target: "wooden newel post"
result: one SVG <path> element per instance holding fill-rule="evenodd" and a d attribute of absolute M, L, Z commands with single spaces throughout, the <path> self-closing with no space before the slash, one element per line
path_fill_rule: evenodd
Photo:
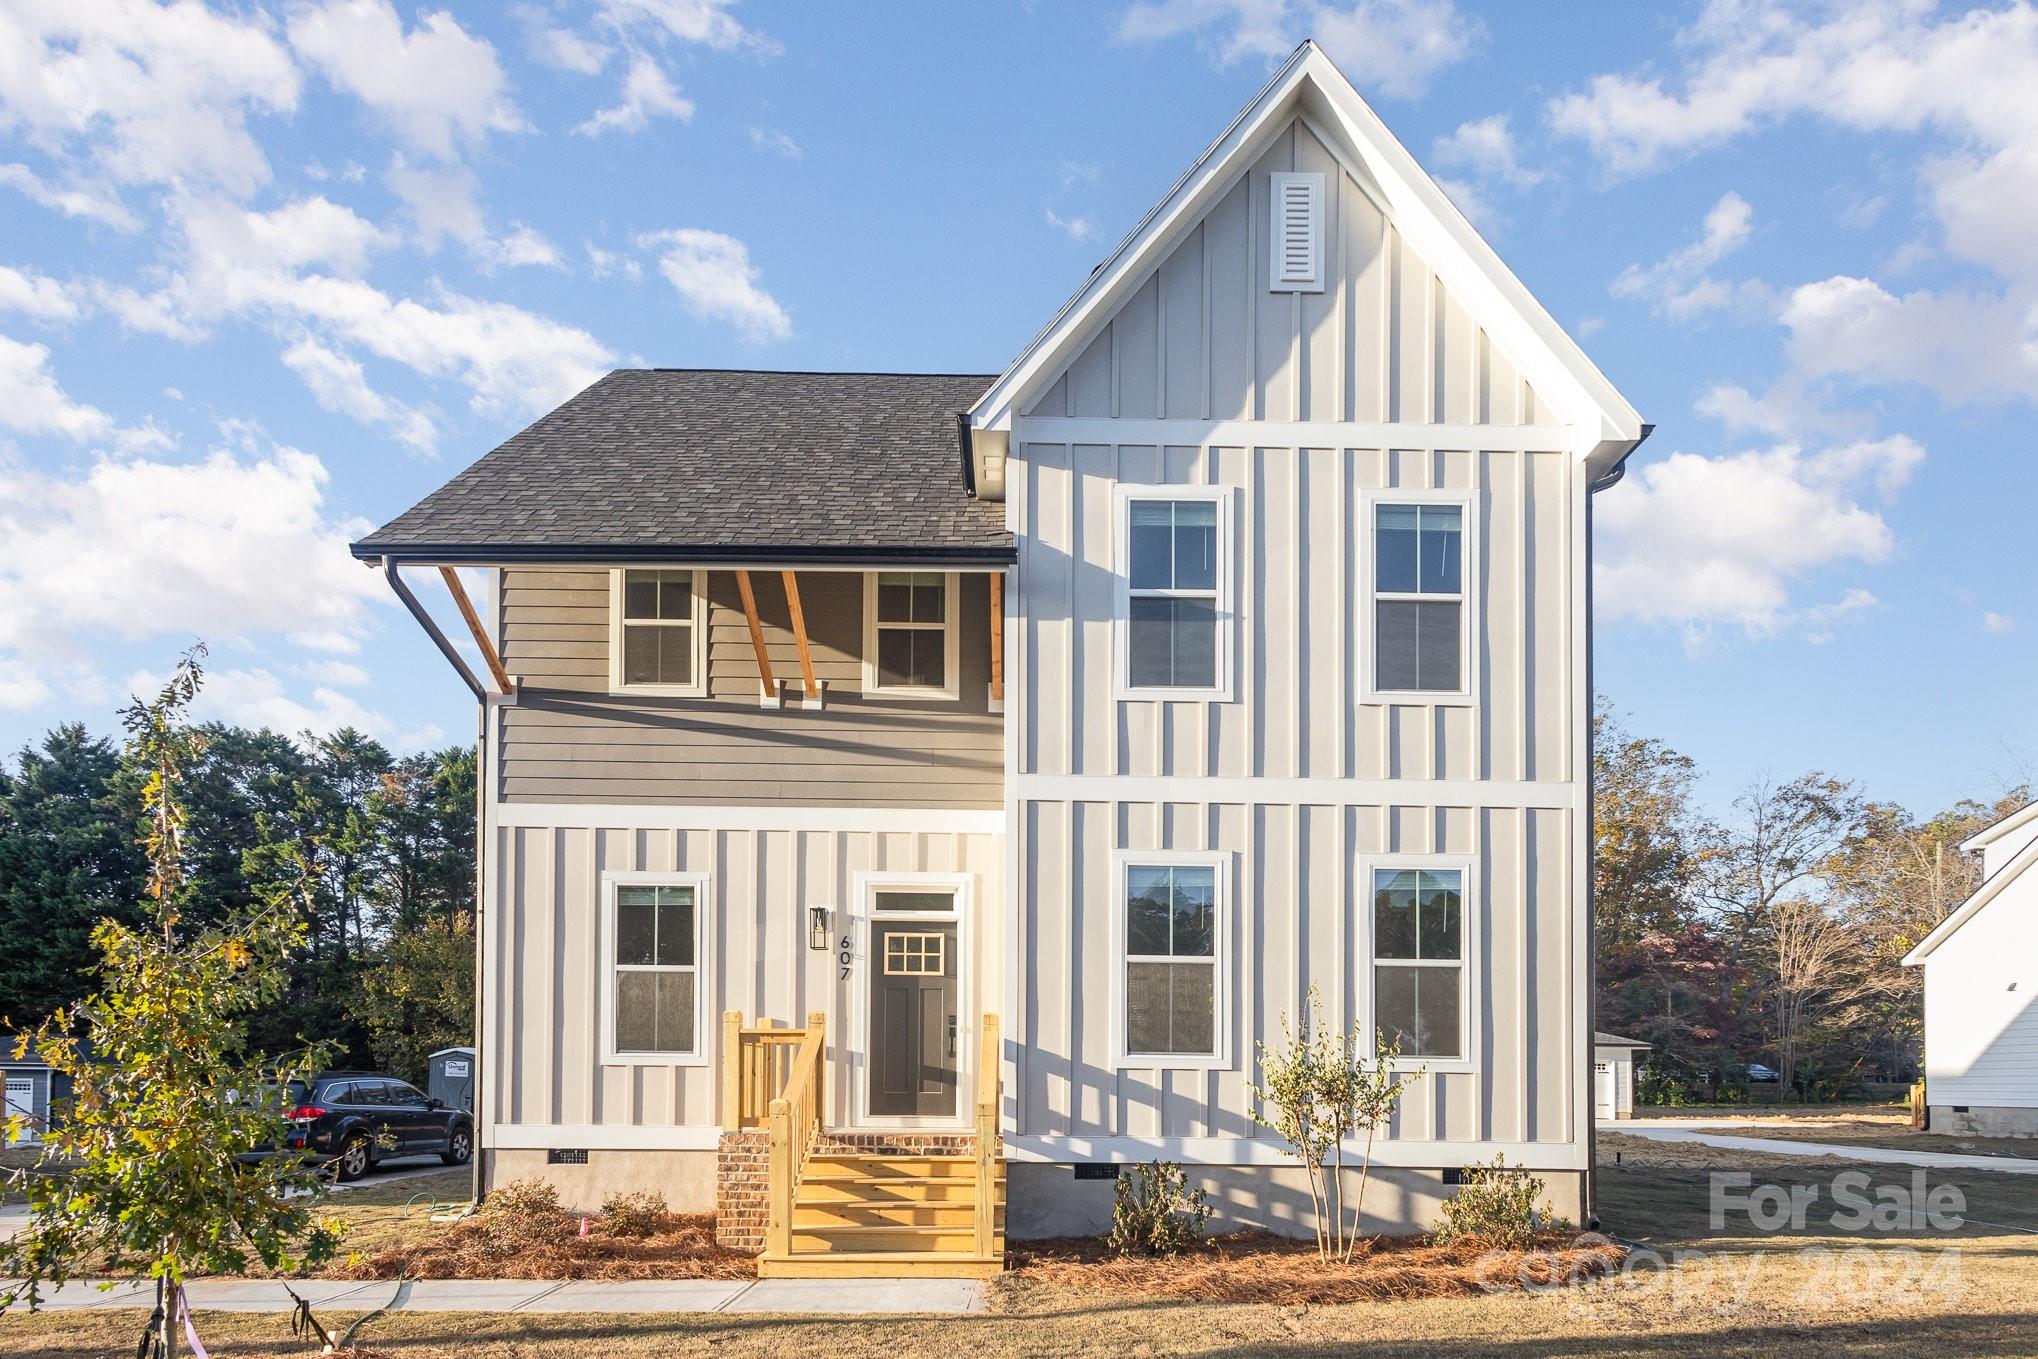
<path fill-rule="evenodd" d="M 740 1011 L 730 1010 L 722 1014 L 721 1123 L 724 1131 L 734 1132 L 742 1127 L 742 1064 L 741 1038 L 742 1016 Z"/>
<path fill-rule="evenodd" d="M 978 1076 L 979 1093 L 976 1110 L 975 1183 L 976 1208 L 975 1221 L 975 1252 L 978 1258 L 989 1258 L 994 1253 L 997 1185 L 996 1174 L 998 1149 L 1001 1061 L 998 1016 L 986 1013 L 982 1019 Z"/>
<path fill-rule="evenodd" d="M 779 1098 L 771 1100 L 768 1119 L 769 1139 L 769 1196 L 767 1231 L 767 1252 L 784 1257 L 791 1253 L 793 1142 L 791 1110 L 787 1099 Z"/>
<path fill-rule="evenodd" d="M 812 1084 L 813 1096 L 809 1112 L 816 1135 L 828 1117 L 825 1103 L 827 1054 L 826 1043 L 826 1015 L 825 1011 L 813 1010 L 807 1014 L 807 1041 L 815 1045 L 817 1052 Z"/>

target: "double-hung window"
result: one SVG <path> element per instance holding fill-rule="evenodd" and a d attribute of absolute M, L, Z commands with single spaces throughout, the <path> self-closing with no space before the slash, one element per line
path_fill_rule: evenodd
<path fill-rule="evenodd" d="M 608 975 L 604 1009 L 605 1047 L 609 1059 L 694 1063 L 702 1057 L 703 1000 L 700 962 L 703 955 L 704 878 L 631 874 L 608 881 L 608 915 L 604 937 Z"/>
<path fill-rule="evenodd" d="M 1366 672 L 1368 698 L 1387 701 L 1434 702 L 1470 699 L 1473 619 L 1470 586 L 1474 573 L 1470 555 L 1474 501 L 1461 493 L 1376 493 L 1367 497 L 1372 540 L 1369 560 L 1373 642 Z"/>
<path fill-rule="evenodd" d="M 1398 1045 L 1402 1060 L 1450 1063 L 1466 1061 L 1471 995 L 1467 977 L 1468 937 L 1465 887 L 1468 868 L 1456 866 L 1376 866 L 1372 871 L 1372 1027 L 1381 1040 Z"/>
<path fill-rule="evenodd" d="M 1221 696 L 1230 684 L 1229 498 L 1222 488 L 1190 487 L 1121 488 L 1120 541 L 1119 675 L 1121 695 L 1130 697 Z"/>
<path fill-rule="evenodd" d="M 1119 1056 L 1126 1064 L 1165 1067 L 1210 1067 L 1224 1059 L 1224 1008 L 1227 989 L 1223 915 L 1224 877 L 1222 859 L 1214 855 L 1134 855 L 1119 859 L 1118 966 Z"/>
<path fill-rule="evenodd" d="M 620 568 L 611 573 L 611 689 L 684 696 L 703 696 L 706 692 L 706 631 L 704 623 L 704 574 L 693 570 Z"/>
<path fill-rule="evenodd" d="M 885 696 L 957 698 L 958 576 L 948 572 L 876 572 L 867 577 L 864 682 L 865 692 Z"/>

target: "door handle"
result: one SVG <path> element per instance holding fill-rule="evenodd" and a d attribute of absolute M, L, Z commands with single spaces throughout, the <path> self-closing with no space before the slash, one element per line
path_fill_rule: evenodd
<path fill-rule="evenodd" d="M 957 1056 L 957 1016 L 951 1013 L 947 1018 L 947 1056 L 953 1058 Z"/>

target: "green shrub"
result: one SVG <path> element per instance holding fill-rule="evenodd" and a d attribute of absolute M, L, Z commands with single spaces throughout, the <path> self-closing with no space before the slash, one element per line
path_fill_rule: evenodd
<path fill-rule="evenodd" d="M 1544 1182 L 1523 1169 L 1506 1167 L 1504 1155 L 1497 1155 L 1491 1165 L 1469 1165 L 1457 1194 L 1442 1204 L 1442 1221 L 1431 1236 L 1438 1246 L 1474 1240 L 1497 1248 L 1518 1249 L 1529 1245 L 1538 1231 L 1555 1230 L 1567 1225 L 1543 1199 Z"/>
<path fill-rule="evenodd" d="M 1154 1161 L 1120 1173 L 1116 1181 L 1112 1228 L 1106 1243 L 1122 1255 L 1171 1256 L 1202 1241 L 1210 1211 L 1204 1191 L 1187 1189 L 1183 1169 L 1177 1164 Z"/>
<path fill-rule="evenodd" d="M 556 1187 L 537 1179 L 525 1179 L 503 1185 L 487 1195 L 480 1214 L 483 1253 L 495 1258 L 505 1258 L 529 1251 L 561 1246 L 575 1234 L 575 1223 L 562 1209 Z"/>
<path fill-rule="evenodd" d="M 635 1191 L 615 1194 L 604 1200 L 601 1206 L 603 1232 L 610 1237 L 649 1238 L 663 1229 L 669 1216 L 669 1208 L 662 1195 L 654 1191 Z"/>

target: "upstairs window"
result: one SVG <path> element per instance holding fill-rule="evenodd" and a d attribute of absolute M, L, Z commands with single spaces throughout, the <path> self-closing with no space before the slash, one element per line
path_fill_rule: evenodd
<path fill-rule="evenodd" d="M 698 697 L 706 693 L 704 573 L 688 570 L 624 568 L 612 572 L 611 689 Z"/>
<path fill-rule="evenodd" d="M 1467 497 L 1404 499 L 1385 493 L 1371 504 L 1372 655 L 1367 673 L 1369 697 L 1385 701 L 1469 700 L 1471 648 L 1468 582 L 1473 576 L 1467 553 L 1471 501 Z"/>
<path fill-rule="evenodd" d="M 1120 690 L 1128 696 L 1186 696 L 1220 694 L 1229 684 L 1228 499 L 1220 489 L 1184 488 L 1127 490 L 1123 495 L 1121 522 Z"/>
<path fill-rule="evenodd" d="M 958 577 L 951 572 L 876 572 L 867 577 L 864 690 L 877 696 L 952 698 L 957 697 L 957 611 Z"/>

